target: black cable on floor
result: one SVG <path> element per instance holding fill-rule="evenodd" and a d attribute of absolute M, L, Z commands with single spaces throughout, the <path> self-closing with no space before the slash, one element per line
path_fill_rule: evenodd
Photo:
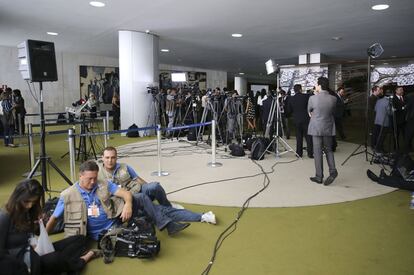
<path fill-rule="evenodd" d="M 262 171 L 261 175 L 264 175 L 263 183 L 263 187 L 255 193 L 248 198 L 246 200 L 243 204 L 238 213 L 236 218 L 219 236 L 216 241 L 213 251 L 212 255 L 208 264 L 201 274 L 204 275 L 208 275 L 215 261 L 217 253 L 226 238 L 232 234 L 237 228 L 237 224 L 244 213 L 248 208 L 250 201 L 262 192 L 267 189 L 270 184 L 270 179 L 268 175 L 274 172 L 274 169 L 277 164 L 284 164 L 291 163 L 298 160 L 296 159 L 291 161 L 275 163 L 271 168 L 271 171 L 267 172 L 264 170 L 263 166 L 256 161 L 252 160 L 260 169 Z"/>

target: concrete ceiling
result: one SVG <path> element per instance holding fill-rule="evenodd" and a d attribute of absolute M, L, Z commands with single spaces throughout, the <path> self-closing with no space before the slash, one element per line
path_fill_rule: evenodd
<path fill-rule="evenodd" d="M 270 58 L 274 59 L 280 64 L 296 64 L 299 54 L 323 52 L 332 62 L 367 59 L 366 49 L 375 42 L 381 43 L 385 50 L 383 58 L 414 56 L 414 0 L 408 0 L 257 0 L 207 0 L 203 1 L 191 0 L 155 0 L 151 1 L 133 0 L 101 0 L 107 4 L 104 8 L 92 8 L 87 0 L 0 0 L 0 45 L 14 46 L 27 39 L 53 41 L 57 51 L 62 51 L 118 57 L 118 30 L 150 31 L 160 37 L 160 48 L 170 48 L 170 53 L 160 53 L 160 63 L 224 70 L 233 75 L 243 71 L 249 79 L 263 78 L 265 74 L 264 62 Z M 379 2 L 389 4 L 390 8 L 384 11 L 372 11 L 371 6 Z M 242 33 L 243 37 L 238 39 L 230 37 L 232 33 Z M 59 32 L 58 36 L 47 36 L 46 31 Z M 343 38 L 337 42 L 331 39 L 335 36 Z"/>

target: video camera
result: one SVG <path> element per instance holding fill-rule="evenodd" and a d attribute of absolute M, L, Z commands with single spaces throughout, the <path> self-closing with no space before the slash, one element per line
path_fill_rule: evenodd
<path fill-rule="evenodd" d="M 152 94 L 155 95 L 159 93 L 159 88 L 155 86 L 148 86 L 147 88 L 147 92 L 148 94 Z"/>
<path fill-rule="evenodd" d="M 142 215 L 140 218 L 135 217 L 131 219 L 127 226 L 115 227 L 101 233 L 99 237 L 99 247 L 104 251 L 104 262 L 109 263 L 113 262 L 114 256 L 136 258 L 151 258 L 157 255 L 160 249 L 160 241 L 157 239 L 154 224 Z"/>

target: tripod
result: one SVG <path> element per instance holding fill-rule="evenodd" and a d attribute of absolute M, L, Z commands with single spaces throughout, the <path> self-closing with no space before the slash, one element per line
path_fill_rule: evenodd
<path fill-rule="evenodd" d="M 150 112 L 148 114 L 147 120 L 146 127 L 150 126 L 149 124 L 151 120 L 151 115 L 153 115 L 153 125 L 159 125 L 161 121 L 160 120 L 160 114 L 159 110 L 160 104 L 159 96 L 159 94 L 156 94 L 152 93 L 152 100 Z M 145 130 L 143 134 L 145 136 L 149 135 L 148 132 L 150 130 Z M 165 118 L 163 115 L 164 125 L 166 125 Z"/>
<path fill-rule="evenodd" d="M 211 97 L 207 97 L 206 105 L 203 111 L 200 123 L 205 123 L 207 118 L 208 114 L 210 114 L 210 118 L 212 116 L 214 120 L 218 122 L 218 115 L 219 103 L 220 103 L 218 99 L 214 99 L 212 104 L 211 99 Z M 197 136 L 197 140 L 196 144 L 198 144 L 204 133 L 205 126 L 201 126 L 198 132 Z M 220 140 L 223 142 L 219 125 L 219 123 L 216 123 L 217 132 L 218 132 Z M 210 135 L 209 133 L 208 140 L 210 140 Z"/>
<path fill-rule="evenodd" d="M 368 161 L 368 155 L 373 155 L 372 153 L 368 152 L 368 136 L 369 126 L 368 121 L 369 103 L 369 99 L 371 88 L 371 58 L 375 58 L 380 56 L 383 52 L 383 49 L 380 44 L 376 43 L 371 46 L 367 49 L 368 57 L 367 66 L 368 64 L 367 71 L 367 86 L 366 99 L 365 122 L 365 131 L 364 142 L 363 144 L 359 144 L 355 150 L 343 161 L 341 165 L 344 165 L 351 157 L 364 153 L 366 161 Z M 363 146 L 362 152 L 358 150 L 362 147 Z"/>
<path fill-rule="evenodd" d="M 265 150 L 259 158 L 261 160 L 266 152 L 272 152 L 268 149 L 275 143 L 275 153 L 277 159 L 282 155 L 289 152 L 293 152 L 296 156 L 296 157 L 301 158 L 293 149 L 283 138 L 283 133 L 282 120 L 280 108 L 280 103 L 276 93 L 276 96 L 272 98 L 272 102 L 266 126 L 265 137 L 271 138 L 271 130 L 273 126 L 274 128 L 273 121 L 274 123 L 275 111 L 276 113 L 276 135 L 274 135 L 272 140 L 266 148 Z M 279 90 L 279 75 L 280 71 L 277 67 L 275 71 L 276 73 L 276 77 L 277 93 Z M 279 146 L 281 142 L 285 150 L 284 152 L 279 152 Z M 279 133 L 279 127 L 281 127 L 281 136 Z"/>
<path fill-rule="evenodd" d="M 46 155 L 45 136 L 45 118 L 44 114 L 43 95 L 43 87 L 42 82 L 39 82 L 39 88 L 40 98 L 39 102 L 40 116 L 40 155 L 38 159 L 30 172 L 27 177 L 29 180 L 33 177 L 37 169 L 41 166 L 41 181 L 44 191 L 53 191 L 48 189 L 47 182 L 47 174 L 46 163 L 53 167 L 64 180 L 70 185 L 72 185 L 71 181 L 56 165 L 51 159 L 51 158 Z M 44 196 L 43 199 L 44 201 Z"/>
<path fill-rule="evenodd" d="M 82 121 L 81 128 L 81 134 L 79 140 L 79 142 L 77 160 L 81 159 L 82 161 L 86 161 L 89 157 L 91 151 L 93 154 L 94 159 L 97 160 L 96 152 L 94 146 L 93 141 L 91 136 L 86 137 L 86 133 L 89 133 L 89 128 L 88 124 L 85 120 L 84 116 Z M 87 143 L 87 139 L 89 139 L 90 147 L 88 152 Z M 83 156 L 82 157 L 82 158 L 79 157 Z"/>
<path fill-rule="evenodd" d="M 243 105 L 242 98 L 232 97 L 228 97 L 225 102 L 225 104 L 219 119 L 219 122 L 224 117 L 224 113 L 227 112 L 226 132 L 226 136 L 225 141 L 228 145 L 233 139 L 237 139 L 237 135 L 240 137 L 239 142 L 240 143 L 242 139 L 243 131 Z M 230 137 L 230 142 L 228 141 Z"/>
<path fill-rule="evenodd" d="M 277 159 L 282 155 L 289 152 L 293 152 L 296 156 L 296 157 L 301 158 L 293 149 L 283 138 L 283 133 L 282 120 L 279 103 L 277 96 L 272 98 L 272 102 L 266 126 L 265 137 L 271 138 L 273 131 L 274 125 L 275 111 L 276 113 L 276 135 L 273 135 L 273 138 L 262 154 L 259 159 L 263 159 L 262 158 L 266 152 L 273 152 L 268 149 L 275 143 L 275 153 Z M 279 147 L 281 142 L 285 150 L 284 152 L 280 152 Z M 279 132 L 279 126 L 282 129 Z"/>
<path fill-rule="evenodd" d="M 187 104 L 185 114 L 182 120 L 180 126 L 184 126 L 186 123 L 186 121 L 191 121 L 191 123 L 197 123 L 197 104 L 196 100 L 193 95 L 191 95 L 190 100 L 185 100 L 186 104 Z M 179 138 L 181 133 L 182 129 L 180 129 L 177 136 L 177 140 Z M 197 135 L 197 131 L 196 130 L 196 135 Z M 192 118 L 190 117 L 192 114 Z M 197 139 L 197 137 L 196 136 L 196 141 Z M 191 113 L 190 111 L 191 108 Z"/>

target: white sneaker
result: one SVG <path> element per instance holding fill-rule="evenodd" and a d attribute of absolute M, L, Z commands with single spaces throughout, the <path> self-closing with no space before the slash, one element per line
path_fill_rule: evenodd
<path fill-rule="evenodd" d="M 175 203 L 171 203 L 172 207 L 176 209 L 185 209 L 182 205 Z"/>
<path fill-rule="evenodd" d="M 201 218 L 201 222 L 204 222 L 212 224 L 216 224 L 216 221 L 215 214 L 211 211 L 204 213 Z"/>

